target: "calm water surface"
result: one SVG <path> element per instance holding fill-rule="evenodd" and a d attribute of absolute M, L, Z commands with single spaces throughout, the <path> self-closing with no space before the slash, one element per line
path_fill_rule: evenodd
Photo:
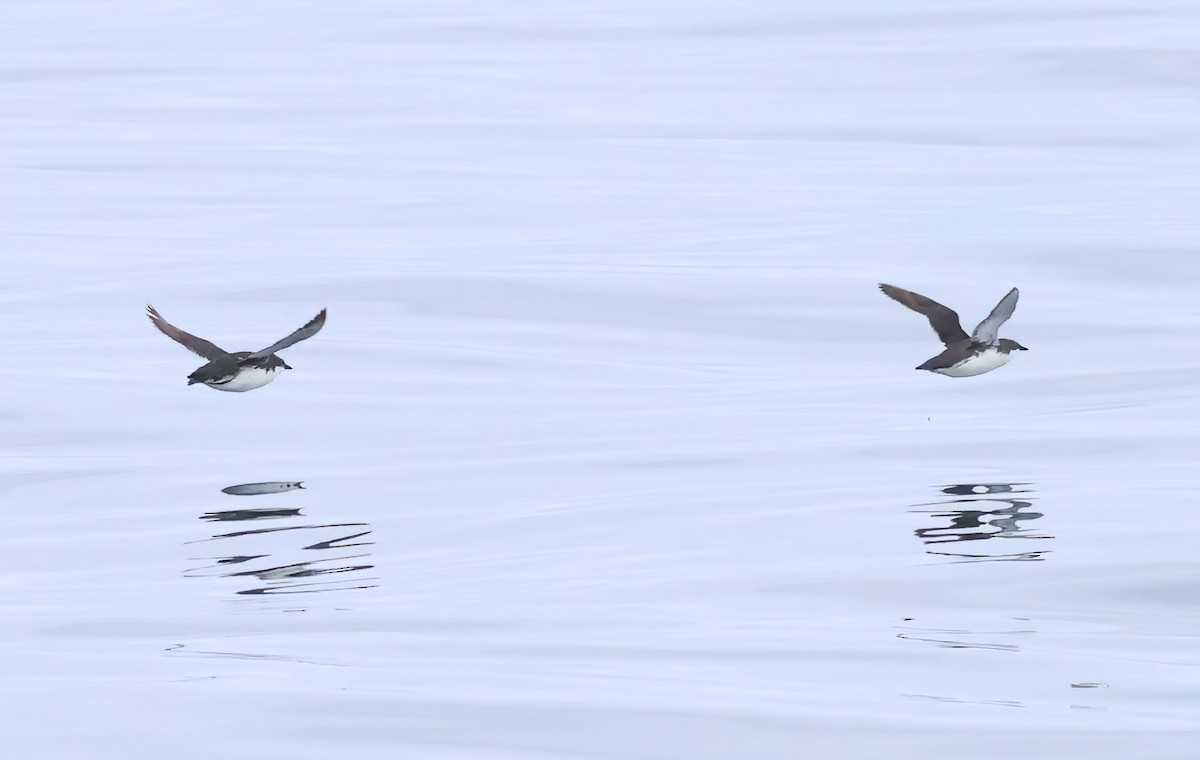
<path fill-rule="evenodd" d="M 0 109 L 5 372 L 0 373 L 5 572 L 0 583 L 0 736 L 12 757 L 571 758 L 1193 758 L 1200 739 L 1200 562 L 1196 559 L 1200 241 L 1194 218 L 1200 147 L 1194 59 L 1200 11 L 1166 2 L 937 3 L 623 2 L 597 4 L 438 2 L 261 3 L 221 12 L 206 4 L 9 2 Z M 958 381 L 911 370 L 940 349 L 925 321 L 874 290 L 883 280 L 948 303 L 972 326 L 1015 284 L 1023 300 L 1003 332 L 1031 348 L 999 372 Z M 234 351 L 260 349 L 328 306 L 326 330 L 284 353 L 295 370 L 255 393 L 224 394 L 184 384 L 200 361 L 156 332 L 141 313 L 148 302 L 177 324 Z M 303 480 L 306 489 L 246 497 L 221 493 L 230 484 Z"/>

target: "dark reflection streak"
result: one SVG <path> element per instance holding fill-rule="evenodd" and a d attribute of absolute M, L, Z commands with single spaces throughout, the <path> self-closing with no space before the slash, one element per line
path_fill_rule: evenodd
<path fill-rule="evenodd" d="M 205 513 L 199 519 L 210 521 L 246 521 L 260 519 L 277 519 L 301 515 L 301 511 L 298 507 L 294 509 L 255 509 L 233 510 Z"/>
<path fill-rule="evenodd" d="M 227 574 L 226 577 L 233 577 L 254 576 L 264 580 L 301 577 L 305 577 L 349 571 L 351 569 L 372 569 L 374 565 L 363 565 L 352 568 L 336 568 L 320 569 L 311 567 L 317 562 L 305 562 L 253 570 L 236 572 Z M 320 562 L 334 562 L 360 558 L 367 555 L 355 555 L 347 557 L 331 558 Z"/>
<path fill-rule="evenodd" d="M 958 558 L 955 564 L 991 561 L 1044 561 L 1046 552 L 1038 551 L 1009 554 L 993 555 L 977 555 L 932 551 L 927 551 L 927 554 L 949 557 Z"/>
<path fill-rule="evenodd" d="M 220 558 L 216 561 L 218 565 L 238 564 L 265 557 L 270 555 L 262 554 L 257 555 L 249 555 Z"/>
<path fill-rule="evenodd" d="M 936 644 L 945 648 L 966 649 L 980 649 L 1000 651 L 1010 651 L 1014 652 L 1019 651 L 1019 647 L 1015 645 L 999 644 L 977 644 L 951 640 L 909 635 L 901 633 L 896 636 L 901 639 Z"/>
<path fill-rule="evenodd" d="M 1032 485 L 1029 483 L 981 483 L 977 484 L 958 484 L 938 487 L 945 494 L 969 496 L 976 495 L 985 495 L 995 493 L 1009 493 L 1016 492 L 1016 486 Z M 986 489 L 981 492 L 976 489 Z"/>
<path fill-rule="evenodd" d="M 341 585 L 336 581 L 330 581 L 325 583 L 296 584 L 276 587 L 263 587 L 238 591 L 237 594 L 255 596 L 294 594 L 309 594 L 330 591 L 368 589 L 377 587 L 378 583 L 359 583 L 355 585 Z M 361 581 L 377 581 L 379 578 L 366 578 Z M 317 588 L 303 588 L 306 586 L 320 586 Z"/>
<path fill-rule="evenodd" d="M 212 560 L 214 564 L 189 569 L 184 571 L 184 577 L 229 577 L 230 573 L 224 572 L 212 572 L 216 568 L 220 568 L 244 563 L 270 556 L 269 554 L 261 554 L 257 555 L 248 555 L 211 558 L 204 557 L 192 558 L 191 561 Z"/>
<path fill-rule="evenodd" d="M 369 525 L 365 523 L 347 523 L 339 524 L 311 525 L 253 529 L 219 534 L 215 534 L 209 538 L 192 541 L 186 543 L 200 543 L 214 540 L 262 534 L 302 530 L 308 530 L 328 528 L 353 527 L 361 527 Z"/>
<path fill-rule="evenodd" d="M 1024 703 L 1014 700 L 970 700 L 957 698 L 932 695 L 918 694 L 902 694 L 901 696 L 908 699 L 916 699 L 958 704 L 975 704 L 1010 707 L 1021 708 L 1025 707 Z"/>
<path fill-rule="evenodd" d="M 368 535 L 372 532 L 370 531 L 363 532 L 316 543 L 302 548 L 306 550 L 316 550 L 338 548 L 348 548 L 354 546 L 365 546 L 374 544 L 374 542 L 340 543 L 342 542 Z"/>
<path fill-rule="evenodd" d="M 944 509 L 947 505 L 964 503 L 962 504 L 996 503 L 1014 505 L 1021 505 L 1025 507 L 1031 506 L 1033 502 L 1010 498 L 1004 498 L 984 497 L 975 499 L 954 499 L 935 502 L 919 503 L 910 506 L 915 507 L 940 507 Z M 912 510 L 915 511 L 935 511 L 933 510 Z"/>
<path fill-rule="evenodd" d="M 955 627 L 926 627 L 902 626 L 896 635 L 898 639 L 931 644 L 944 648 L 961 649 L 977 649 L 1014 652 L 1020 651 L 1018 644 L 1009 644 L 974 641 L 968 639 L 1004 637 L 1009 638 L 1030 636 L 1038 632 L 1024 627 L 1010 630 L 1000 629 L 972 630 Z"/>
<path fill-rule="evenodd" d="M 943 538 L 939 536 L 945 532 L 961 530 L 967 528 L 981 527 L 983 523 L 977 518 L 984 513 L 961 513 L 952 517 L 950 525 L 945 527 L 927 528 L 921 528 L 914 531 L 915 535 L 924 539 L 926 543 L 941 543 L 974 540 L 981 540 L 990 538 L 991 534 L 983 532 L 975 533 L 955 533 Z M 936 513 L 937 517 L 950 517 L 950 515 L 943 513 Z"/>

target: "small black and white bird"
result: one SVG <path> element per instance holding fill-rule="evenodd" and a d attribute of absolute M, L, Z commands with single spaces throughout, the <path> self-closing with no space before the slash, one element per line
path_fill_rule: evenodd
<path fill-rule="evenodd" d="M 958 314 L 951 309 L 922 295 L 887 284 L 880 284 L 879 288 L 887 296 L 927 317 L 933 329 L 946 347 L 944 351 L 915 368 L 954 377 L 969 377 L 992 371 L 1009 362 L 1013 351 L 1029 350 L 1014 340 L 997 337 L 1000 326 L 1011 317 L 1017 304 L 1019 293 L 1015 287 L 1001 299 L 988 316 L 978 324 L 969 337 L 961 327 Z"/>
<path fill-rule="evenodd" d="M 269 383 L 284 369 L 293 369 L 275 353 L 311 337 L 321 330 L 326 320 L 326 310 L 322 309 L 312 320 L 286 337 L 263 349 L 253 352 L 244 351 L 229 353 L 208 341 L 188 333 L 167 322 L 152 306 L 147 305 L 147 316 L 156 327 L 167 336 L 209 361 L 188 376 L 188 385 L 201 383 L 218 390 L 234 392 L 244 392 L 259 388 Z"/>

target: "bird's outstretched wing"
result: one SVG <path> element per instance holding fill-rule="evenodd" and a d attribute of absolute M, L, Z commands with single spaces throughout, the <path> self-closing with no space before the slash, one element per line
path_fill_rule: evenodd
<path fill-rule="evenodd" d="M 225 356 L 227 352 L 210 342 L 179 329 L 164 319 L 151 305 L 147 305 L 146 310 L 147 316 L 156 327 L 163 333 L 196 354 L 209 360 L 213 360 Z"/>
<path fill-rule="evenodd" d="M 947 346 L 968 339 L 967 335 L 961 326 L 958 314 L 953 310 L 922 295 L 887 284 L 880 284 L 879 288 L 886 295 L 913 310 L 926 316 L 941 341 Z"/>
<path fill-rule="evenodd" d="M 1000 326 L 1011 317 L 1016 307 L 1020 292 L 1015 287 L 1002 298 L 987 317 L 977 325 L 971 338 L 976 342 L 988 344 L 992 343 L 996 340 Z"/>
<path fill-rule="evenodd" d="M 312 320 L 286 337 L 267 347 L 251 354 L 246 359 L 255 359 L 267 357 L 296 343 L 311 337 L 321 330 L 326 320 L 326 310 L 322 309 Z"/>

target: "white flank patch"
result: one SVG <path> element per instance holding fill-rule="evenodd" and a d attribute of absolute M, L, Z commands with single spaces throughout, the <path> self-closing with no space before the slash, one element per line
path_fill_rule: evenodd
<path fill-rule="evenodd" d="M 208 386 L 217 390 L 233 392 L 243 392 L 259 388 L 271 382 L 280 372 L 283 368 L 267 369 L 254 368 L 244 370 L 232 379 L 227 382 L 219 384 L 207 384 Z"/>
<path fill-rule="evenodd" d="M 993 370 L 1006 364 L 1011 358 L 1011 353 L 1005 353 L 993 348 L 989 348 L 977 356 L 971 357 L 948 368 L 933 370 L 937 373 L 952 377 L 965 377 L 979 375 Z"/>

